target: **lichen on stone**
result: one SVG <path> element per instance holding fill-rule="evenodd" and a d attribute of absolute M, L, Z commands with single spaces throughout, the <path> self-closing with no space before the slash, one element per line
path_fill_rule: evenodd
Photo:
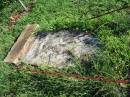
<path fill-rule="evenodd" d="M 25 63 L 32 64 L 40 65 L 47 64 L 53 67 L 62 68 L 73 65 L 71 61 L 73 57 L 86 61 L 86 62 L 90 60 L 92 56 L 96 54 L 96 50 L 98 47 L 99 42 L 98 42 L 97 38 L 94 37 L 86 33 L 79 33 L 71 32 L 67 30 L 63 30 L 56 33 L 49 33 L 39 32 L 36 36 L 34 41 L 29 51 L 22 57 L 21 61 Z"/>

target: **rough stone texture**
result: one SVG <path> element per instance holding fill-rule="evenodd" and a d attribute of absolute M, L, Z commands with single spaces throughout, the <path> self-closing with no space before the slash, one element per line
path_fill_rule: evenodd
<path fill-rule="evenodd" d="M 32 40 L 34 40 L 30 48 L 27 53 L 22 56 L 20 60 L 25 63 L 29 64 L 38 65 L 48 65 L 54 67 L 62 68 L 68 66 L 73 65 L 74 64 L 70 61 L 74 58 L 78 58 L 81 60 L 89 61 L 92 56 L 96 53 L 96 49 L 97 49 L 99 44 L 96 38 L 95 38 L 90 35 L 84 33 L 80 33 L 72 32 L 74 33 L 65 30 L 55 33 L 50 33 L 48 34 L 43 32 L 39 33 L 38 34 L 35 38 L 36 39 L 32 38 Z M 25 44 L 27 45 L 31 43 L 27 43 Z M 25 50 L 26 48 L 27 47 L 25 45 Z M 31 42 L 31 39 L 30 40 Z"/>
<path fill-rule="evenodd" d="M 39 26 L 36 24 L 28 24 L 25 28 L 24 30 L 19 37 L 16 42 L 11 49 L 4 61 L 10 63 L 14 63 L 15 64 L 19 63 L 19 60 L 21 57 L 22 56 L 27 52 L 29 45 L 30 45 L 32 40 L 34 40 L 32 38 L 34 37 L 29 37 L 33 34 L 32 33 L 36 32 Z M 30 44 L 28 44 L 28 47 L 27 44 L 25 48 L 25 45 L 27 43 L 29 43 L 30 43 Z M 27 41 L 30 40 L 31 40 L 31 41 Z"/>
<path fill-rule="evenodd" d="M 92 36 L 88 34 L 79 32 L 64 30 L 57 32 L 53 33 L 49 32 L 48 33 L 42 32 L 38 32 L 36 36 L 32 34 L 32 33 L 37 31 L 38 27 L 37 23 L 32 25 L 28 25 L 26 26 L 24 31 L 23 31 L 18 39 L 11 49 L 4 61 L 10 63 L 18 64 L 22 62 L 24 63 L 41 66 L 42 65 L 46 65 L 54 67 L 61 68 L 69 66 L 74 66 L 73 62 L 71 61 L 73 60 L 76 58 L 78 58 L 80 60 L 87 62 L 96 54 L 96 50 L 99 46 L 99 43 L 97 39 Z"/>

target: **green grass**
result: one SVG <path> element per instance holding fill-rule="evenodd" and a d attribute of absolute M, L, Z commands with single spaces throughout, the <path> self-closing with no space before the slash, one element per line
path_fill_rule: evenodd
<path fill-rule="evenodd" d="M 107 12 L 109 10 L 113 10 L 119 8 L 123 6 L 127 6 L 130 2 L 127 0 L 110 0 L 112 1 L 104 0 L 46 0 L 37 0 L 33 7 L 32 11 L 27 15 L 21 18 L 13 28 L 10 32 L 8 29 L 8 23 L 9 17 L 12 12 L 16 12 L 22 8 L 18 2 L 13 2 L 6 6 L 2 6 L 2 8 L 0 11 L 0 96 L 11 97 L 76 97 L 93 97 L 94 94 L 95 97 L 99 97 L 103 96 L 108 97 L 126 97 L 126 88 L 124 88 L 119 85 L 114 84 L 110 83 L 97 82 L 93 81 L 71 81 L 66 79 L 60 78 L 56 78 L 50 77 L 46 75 L 35 75 L 17 71 L 13 65 L 2 62 L 13 44 L 24 28 L 28 23 L 36 23 L 40 25 L 40 30 L 45 31 L 56 31 L 62 29 L 72 29 L 82 31 L 86 31 L 91 34 L 98 38 L 102 45 L 102 46 L 96 57 L 96 59 L 91 62 L 85 65 L 85 68 L 76 60 L 77 66 L 76 68 L 70 68 L 66 70 L 69 72 L 78 72 L 85 75 L 97 75 L 99 74 L 109 78 L 118 79 L 126 79 L 128 75 L 128 68 L 130 64 L 129 62 L 130 54 L 129 46 L 130 42 L 130 20 L 129 16 L 130 11 L 127 9 L 119 11 L 114 12 L 110 14 L 97 18 L 89 20 L 91 18 Z M 24 0 L 27 5 L 31 0 Z"/>

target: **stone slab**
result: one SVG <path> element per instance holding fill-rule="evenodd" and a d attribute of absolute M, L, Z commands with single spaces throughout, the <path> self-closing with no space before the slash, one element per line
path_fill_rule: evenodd
<path fill-rule="evenodd" d="M 21 63 L 29 64 L 39 66 L 46 66 L 58 68 L 62 68 L 70 66 L 74 66 L 77 64 L 76 61 L 77 59 L 82 62 L 85 63 L 90 61 L 96 53 L 96 51 L 99 47 L 99 43 L 97 38 L 94 37 L 86 32 L 79 32 L 67 30 L 63 30 L 55 32 L 37 32 L 38 33 L 34 35 L 33 33 L 37 31 L 37 30 L 39 26 L 36 24 L 30 24 L 26 26 L 24 30 L 19 37 L 11 49 L 4 61 L 10 63 L 18 64 Z"/>
<path fill-rule="evenodd" d="M 89 34 L 85 32 L 80 32 L 76 33 L 74 30 L 73 32 L 68 30 L 59 30 L 61 31 L 53 32 L 40 32 L 36 35 L 34 40 L 33 39 L 29 39 L 34 41 L 31 44 L 31 46 L 27 52 L 22 56 L 20 60 L 22 63 L 35 65 L 38 66 L 46 66 L 58 68 L 62 68 L 72 66 L 76 66 L 76 60 L 82 61 L 84 63 L 88 63 L 96 53 L 96 49 L 98 48 L 98 42 L 97 38 L 96 38 Z M 27 42 L 26 45 L 30 44 L 30 43 Z M 27 49 L 27 46 L 24 48 Z"/>

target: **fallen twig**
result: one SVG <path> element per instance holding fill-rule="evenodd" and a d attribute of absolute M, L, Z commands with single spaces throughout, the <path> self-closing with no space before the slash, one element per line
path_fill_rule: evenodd
<path fill-rule="evenodd" d="M 105 13 L 101 14 L 98 15 L 87 19 L 88 20 L 96 19 L 97 18 L 110 14 L 114 12 L 123 10 L 129 8 L 130 8 L 130 4 L 129 6 L 122 7 L 117 9 L 112 10 Z"/>
<path fill-rule="evenodd" d="M 25 10 L 26 11 L 28 11 L 28 9 L 21 0 L 18 0 Z"/>

